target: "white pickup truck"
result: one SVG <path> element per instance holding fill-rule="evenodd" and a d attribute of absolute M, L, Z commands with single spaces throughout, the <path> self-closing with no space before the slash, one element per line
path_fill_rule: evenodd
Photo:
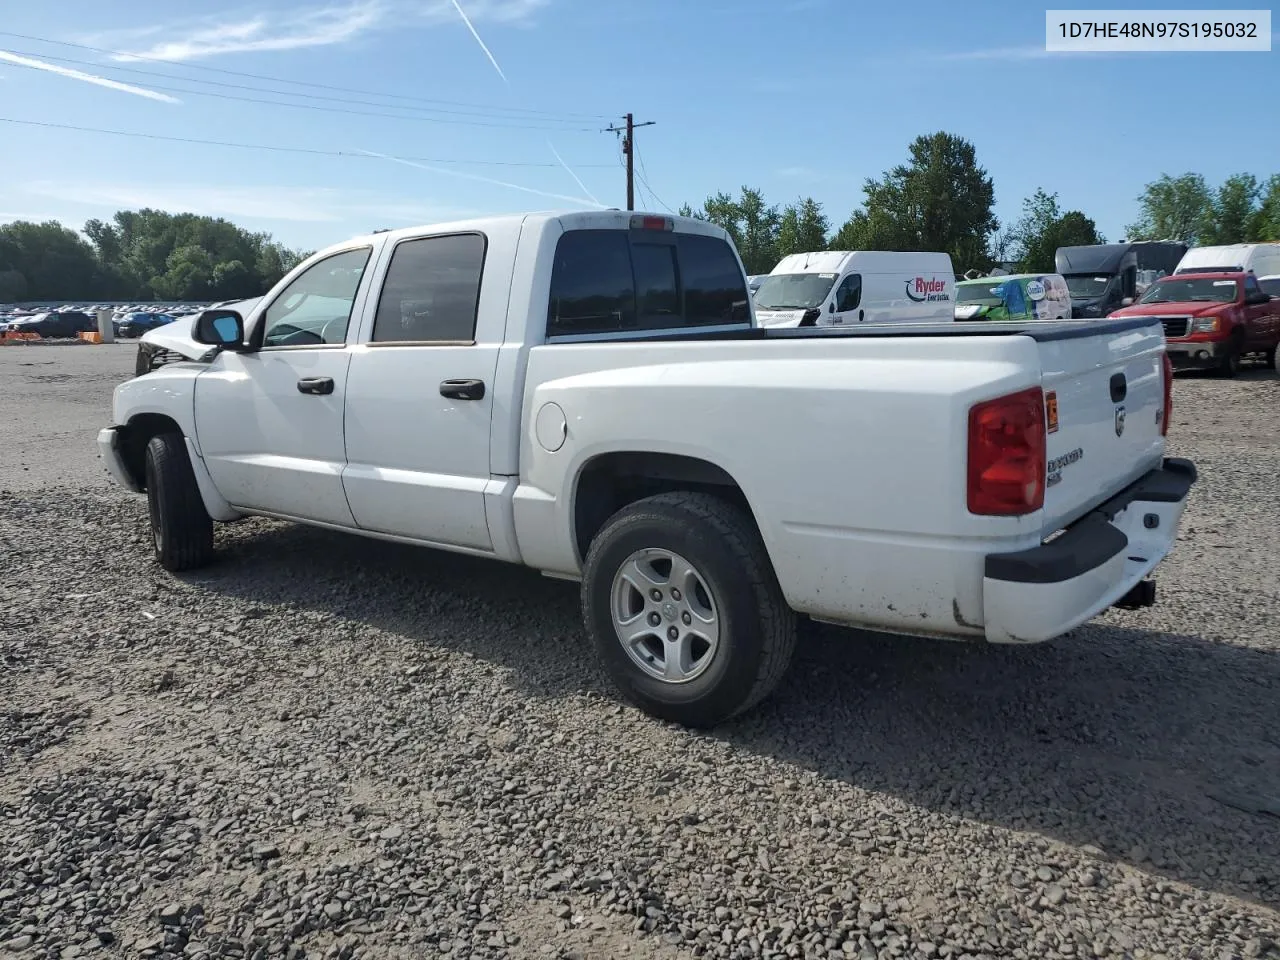
<path fill-rule="evenodd" d="M 915 325 L 768 330 L 755 327 L 743 266 L 725 232 L 699 220 L 609 211 L 494 218 L 373 234 L 333 246 L 300 264 L 248 312 L 208 309 L 184 331 L 168 330 L 168 348 L 192 357 L 163 364 L 115 389 L 113 424 L 97 436 L 104 463 L 121 485 L 148 495 L 155 556 L 170 571 L 198 567 L 213 558 L 213 524 L 256 514 L 522 564 L 580 582 L 584 625 L 623 695 L 657 716 L 696 726 L 712 725 L 757 704 L 783 676 L 794 648 L 798 616 L 875 630 L 1002 643 L 1033 643 L 1061 635 L 1110 606 L 1139 607 L 1155 601 L 1150 572 L 1170 551 L 1196 472 L 1191 462 L 1164 457 L 1172 381 L 1159 320 Z"/>

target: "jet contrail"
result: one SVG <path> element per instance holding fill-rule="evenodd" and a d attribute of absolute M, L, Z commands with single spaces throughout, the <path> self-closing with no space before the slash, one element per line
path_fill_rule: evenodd
<path fill-rule="evenodd" d="M 55 74 L 161 102 L 177 104 L 183 102 L 177 98 L 148 89 L 116 81 L 70 68 L 51 64 L 43 61 L 21 56 L 5 51 L 0 51 L 0 61 L 5 61 L 15 65 L 49 72 Z"/>
<path fill-rule="evenodd" d="M 577 175 L 562 158 L 550 140 L 548 139 L 548 145 L 558 161 L 565 170 L 589 198 L 598 205 L 602 206 L 596 198 Z"/>
<path fill-rule="evenodd" d="M 472 35 L 504 82 L 510 85 L 504 73 L 495 58 L 474 27 L 470 19 L 461 6 L 458 0 L 452 0 L 453 5 L 459 14 Z"/>
<path fill-rule="evenodd" d="M 360 152 L 369 156 L 403 164 L 430 172 L 443 174 L 501 186 L 537 195 L 596 207 L 600 209 L 606 209 L 605 205 L 593 200 L 559 194 L 474 174 L 428 166 L 414 161 L 361 149 Z"/>

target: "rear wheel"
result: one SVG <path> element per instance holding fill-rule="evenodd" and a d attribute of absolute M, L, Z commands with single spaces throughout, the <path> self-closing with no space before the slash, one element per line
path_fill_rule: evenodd
<path fill-rule="evenodd" d="M 796 640 L 796 617 L 785 602 L 760 536 L 749 516 L 739 507 L 709 494 L 677 492 L 648 497 L 617 512 L 594 539 L 587 555 L 582 588 L 584 623 L 612 680 L 625 697 L 653 716 L 694 727 L 711 727 L 756 705 L 776 687 L 790 663 Z"/>
<path fill-rule="evenodd" d="M 205 566 L 213 557 L 213 538 L 212 521 L 205 509 L 183 438 L 179 433 L 164 433 L 151 438 L 145 450 L 145 477 L 155 560 L 168 570 L 176 572 Z"/>
<path fill-rule="evenodd" d="M 1280 372 L 1280 365 L 1277 364 L 1277 356 L 1278 346 L 1273 346 L 1266 351 L 1265 356 L 1265 365 Z"/>

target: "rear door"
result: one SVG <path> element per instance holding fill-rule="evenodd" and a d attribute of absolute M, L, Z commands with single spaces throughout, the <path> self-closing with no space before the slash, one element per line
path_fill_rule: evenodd
<path fill-rule="evenodd" d="M 486 514 L 485 492 L 490 480 L 490 434 L 495 408 L 507 413 L 511 398 L 501 396 L 495 385 L 518 233 L 465 231 L 400 239 L 394 247 L 375 302 L 371 327 L 363 333 L 351 359 L 345 415 L 347 461 L 342 480 L 356 525 L 365 530 L 487 552 L 494 549 Z"/>
<path fill-rule="evenodd" d="M 1047 418 L 1047 475 L 1044 513 L 1046 534 L 1061 528 L 1161 463 L 1164 447 L 1162 433 L 1164 335 L 1159 321 L 1153 318 L 1148 326 L 1116 332 L 1097 331 L 1083 325 L 1037 335 Z"/>

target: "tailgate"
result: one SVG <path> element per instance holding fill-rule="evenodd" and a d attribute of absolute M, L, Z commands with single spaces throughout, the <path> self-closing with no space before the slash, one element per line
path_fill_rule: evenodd
<path fill-rule="evenodd" d="M 1147 326 L 1121 330 L 1075 331 L 1038 340 L 1047 422 L 1047 482 L 1044 510 L 1044 534 L 1054 533 L 1160 464 L 1165 444 L 1162 436 L 1164 331 L 1156 318 Z"/>

